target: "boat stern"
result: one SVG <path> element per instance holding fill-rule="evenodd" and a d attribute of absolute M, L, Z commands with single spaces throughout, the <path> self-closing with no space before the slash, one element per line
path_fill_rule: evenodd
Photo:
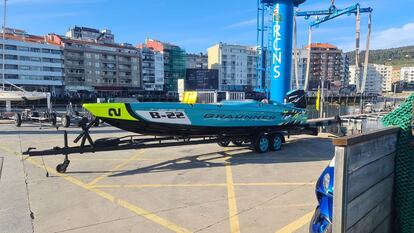
<path fill-rule="evenodd" d="M 122 103 L 98 103 L 96 104 L 85 104 L 82 106 L 96 118 L 107 119 L 126 120 L 131 121 L 139 121 L 133 112 L 130 108 L 128 104 Z"/>

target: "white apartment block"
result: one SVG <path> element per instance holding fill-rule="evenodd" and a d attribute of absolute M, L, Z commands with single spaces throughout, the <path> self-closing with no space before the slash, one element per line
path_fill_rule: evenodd
<path fill-rule="evenodd" d="M 379 65 L 374 65 L 374 66 L 376 70 L 380 75 L 382 77 L 382 81 L 381 85 L 382 89 L 382 92 L 391 92 L 392 90 L 392 80 L 393 66 Z"/>
<path fill-rule="evenodd" d="M 34 90 L 51 92 L 53 94 L 58 94 L 63 92 L 63 82 L 64 74 L 63 70 L 64 66 L 63 54 L 63 50 L 60 46 L 48 43 L 44 37 L 30 35 L 21 30 L 11 29 L 6 29 L 5 49 L 3 50 L 3 39 L 0 37 L 0 59 L 3 60 L 3 52 L 4 50 L 4 56 L 5 80 L 10 83 L 22 87 L 27 90 Z M 0 78 L 2 75 L 2 70 L 0 67 Z"/>
<path fill-rule="evenodd" d="M 163 91 L 164 79 L 164 57 L 162 53 L 145 47 L 141 49 L 141 70 L 142 86 L 145 91 Z"/>
<path fill-rule="evenodd" d="M 405 67 L 401 68 L 400 81 L 407 82 L 414 82 L 414 67 Z"/>
<path fill-rule="evenodd" d="M 392 73 L 393 67 L 389 66 L 373 64 L 369 64 L 368 66 L 367 79 L 365 84 L 365 88 L 364 93 L 373 94 L 379 94 L 382 92 L 388 92 L 392 91 Z M 353 65 L 349 67 L 350 77 L 350 84 L 353 84 L 357 86 L 357 89 L 360 89 L 361 83 L 363 76 L 363 67 L 360 68 L 360 77 L 356 77 L 356 67 L 357 66 Z"/>
<path fill-rule="evenodd" d="M 251 46 L 233 45 L 222 43 L 220 43 L 213 46 L 208 49 L 208 69 L 219 69 L 219 89 L 222 91 L 244 91 L 257 86 L 256 62 L 257 64 L 256 48 Z"/>

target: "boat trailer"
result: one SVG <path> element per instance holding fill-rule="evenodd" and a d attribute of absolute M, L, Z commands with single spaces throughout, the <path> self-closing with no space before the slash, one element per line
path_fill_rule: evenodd
<path fill-rule="evenodd" d="M 81 143 L 77 146 L 69 146 L 68 139 L 68 135 L 67 131 L 63 131 L 63 138 L 64 146 L 45 150 L 38 150 L 32 147 L 27 149 L 23 154 L 32 157 L 64 155 L 64 161 L 56 166 L 57 173 L 65 173 L 70 163 L 69 154 L 79 154 L 114 151 L 133 150 L 149 148 L 158 148 L 189 145 L 196 145 L 216 143 L 223 147 L 227 147 L 231 142 L 237 146 L 246 146 L 250 145 L 257 153 L 265 153 L 270 150 L 276 151 L 281 149 L 282 143 L 285 143 L 285 136 L 304 134 L 317 135 L 318 131 L 317 128 L 313 128 L 308 125 L 302 126 L 286 126 L 283 130 L 277 131 L 257 132 L 244 135 L 218 135 L 214 136 L 210 135 L 204 136 L 157 136 L 131 135 L 122 137 L 106 138 L 98 139 L 94 141 L 90 134 L 90 129 L 96 124 L 99 119 L 89 122 L 85 118 L 79 125 L 83 131 L 72 141 L 77 144 Z M 263 145 L 263 140 L 269 140 L 267 147 Z"/>

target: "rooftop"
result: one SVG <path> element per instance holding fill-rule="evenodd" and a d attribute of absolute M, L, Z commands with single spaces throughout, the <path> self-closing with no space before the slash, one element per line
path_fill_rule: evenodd
<path fill-rule="evenodd" d="M 311 48 L 329 49 L 338 49 L 337 46 L 331 45 L 333 44 L 325 43 L 312 43 L 311 46 Z M 309 46 L 306 46 L 306 48 L 309 48 Z"/>

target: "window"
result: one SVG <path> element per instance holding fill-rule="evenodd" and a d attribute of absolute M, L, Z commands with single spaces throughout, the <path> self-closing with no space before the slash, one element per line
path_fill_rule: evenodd
<path fill-rule="evenodd" d="M 21 51 L 28 51 L 26 52 L 30 51 L 30 48 L 26 47 L 19 47 L 18 50 Z M 7 45 L 6 48 L 7 50 Z"/>
<path fill-rule="evenodd" d="M 30 67 L 28 66 L 19 66 L 19 69 L 24 70 L 30 70 Z M 7 68 L 7 65 L 6 66 Z"/>
<path fill-rule="evenodd" d="M 19 78 L 17 74 L 5 74 L 5 79 L 18 79 Z"/>
<path fill-rule="evenodd" d="M 5 67 L 5 69 L 18 69 L 18 66 L 17 65 L 13 65 L 7 64 L 3 67 Z"/>
<path fill-rule="evenodd" d="M 41 58 L 35 57 L 31 57 L 30 60 L 31 61 L 37 62 L 41 62 Z"/>
<path fill-rule="evenodd" d="M 42 51 L 42 53 L 51 53 L 51 51 L 52 50 L 48 49 L 43 48 Z"/>
<path fill-rule="evenodd" d="M 100 55 L 99 54 L 95 54 L 95 59 L 99 59 L 100 57 Z M 97 67 L 99 67 L 98 65 Z M 97 64 L 98 64 L 98 63 L 97 62 Z"/>
<path fill-rule="evenodd" d="M 100 67 L 100 63 L 95 63 L 95 67 L 98 68 Z"/>
<path fill-rule="evenodd" d="M 40 51 L 40 48 L 30 48 L 30 52 L 33 52 L 40 53 L 41 49 Z"/>
<path fill-rule="evenodd" d="M 85 53 L 85 57 L 90 59 L 92 56 L 90 53 Z"/>
<path fill-rule="evenodd" d="M 16 55 L 12 55 L 6 54 L 5 57 L 6 60 L 17 60 L 17 56 Z"/>
<path fill-rule="evenodd" d="M 61 55 L 64 53 L 60 50 L 51 50 L 52 54 L 56 54 Z"/>
<path fill-rule="evenodd" d="M 5 45 L 5 49 L 8 50 L 17 50 L 17 46 L 11 45 Z"/>

